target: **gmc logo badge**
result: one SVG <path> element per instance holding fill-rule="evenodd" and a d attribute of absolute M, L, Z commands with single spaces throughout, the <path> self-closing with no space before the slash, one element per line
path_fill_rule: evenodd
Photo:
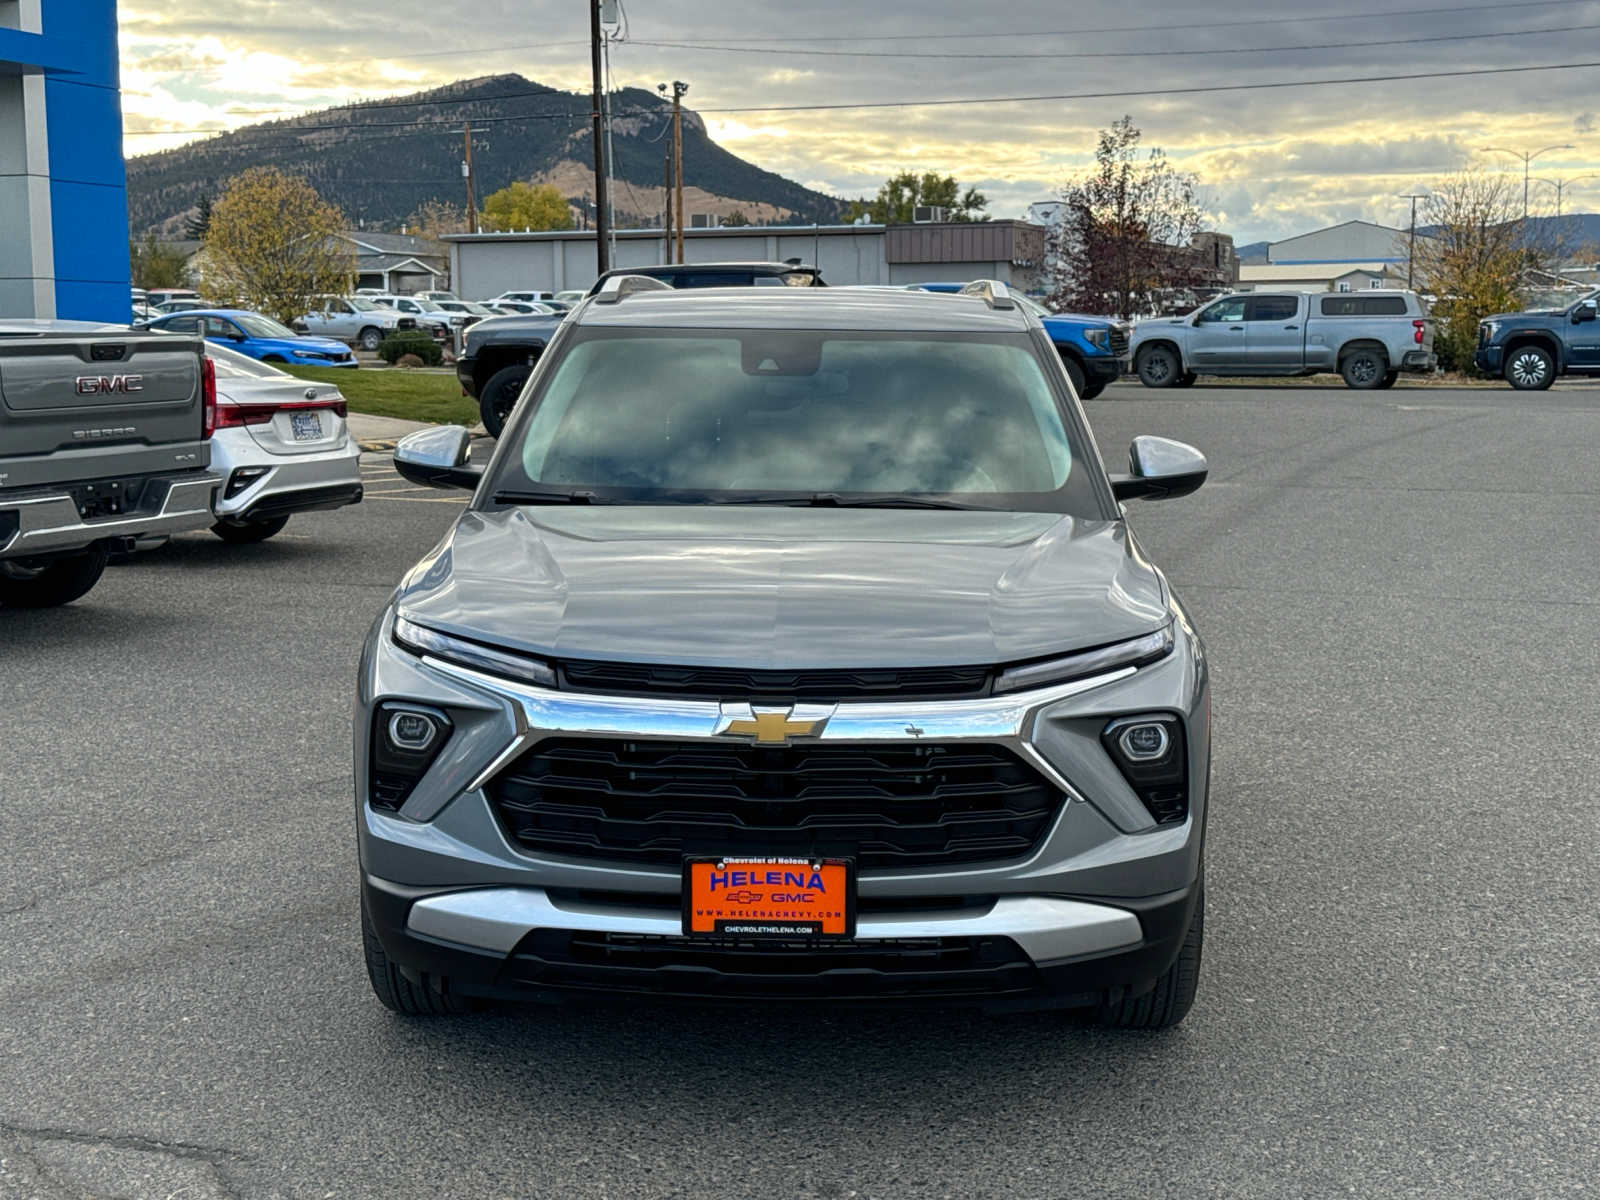
<path fill-rule="evenodd" d="M 143 391 L 142 375 L 115 375 L 113 376 L 85 376 L 76 378 L 76 391 L 78 395 L 90 395 L 120 393 L 125 394 Z"/>

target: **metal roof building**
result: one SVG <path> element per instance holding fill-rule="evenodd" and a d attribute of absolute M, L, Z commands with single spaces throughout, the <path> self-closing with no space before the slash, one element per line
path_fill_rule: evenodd
<path fill-rule="evenodd" d="M 901 225 L 757 226 L 685 230 L 685 258 L 687 262 L 782 261 L 795 258 L 820 266 L 825 283 L 883 285 L 996 278 L 1027 292 L 1043 284 L 1039 274 L 1044 254 L 1044 229 L 1022 221 Z M 506 291 L 587 289 L 598 276 L 594 231 L 448 234 L 453 289 L 464 298 L 491 298 Z M 612 267 L 655 265 L 670 260 L 666 236 L 661 229 L 617 231 Z"/>

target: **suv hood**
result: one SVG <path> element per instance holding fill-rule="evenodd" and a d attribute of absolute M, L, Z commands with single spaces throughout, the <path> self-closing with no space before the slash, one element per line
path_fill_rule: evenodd
<path fill-rule="evenodd" d="M 1018 661 L 1108 643 L 1149 632 L 1169 620 L 1164 580 L 1143 556 L 1121 521 L 1086 521 L 1050 514 L 738 507 L 632 506 L 469 511 L 402 583 L 396 599 L 398 614 L 425 626 L 528 652 L 566 658 L 778 669 L 971 665 Z"/>

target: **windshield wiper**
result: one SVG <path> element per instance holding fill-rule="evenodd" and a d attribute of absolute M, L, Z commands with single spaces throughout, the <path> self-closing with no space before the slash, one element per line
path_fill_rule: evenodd
<path fill-rule="evenodd" d="M 593 492 L 584 490 L 508 490 L 494 493 L 492 497 L 494 503 L 520 505 L 536 505 L 583 504 L 604 503 Z"/>
<path fill-rule="evenodd" d="M 785 505 L 799 507 L 881 508 L 969 510 L 1003 511 L 993 507 L 933 496 L 909 494 L 851 495 L 831 492 L 775 493 L 736 498 L 719 498 L 715 503 L 734 505 Z"/>

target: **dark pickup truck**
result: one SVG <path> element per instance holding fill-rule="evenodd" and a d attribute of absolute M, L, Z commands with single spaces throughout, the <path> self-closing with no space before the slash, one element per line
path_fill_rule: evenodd
<path fill-rule="evenodd" d="M 1600 323 L 1597 319 L 1598 291 L 1564 308 L 1492 315 L 1480 321 L 1474 362 L 1481 372 L 1502 377 L 1516 390 L 1542 390 L 1549 387 L 1559 375 L 1600 375 Z"/>
<path fill-rule="evenodd" d="M 201 339 L 78 322 L 0 319 L 0 607 L 38 608 L 68 603 L 87 592 L 99 578 L 111 551 L 130 548 L 138 539 L 211 526 L 213 494 L 220 480 L 209 469 L 216 396 L 213 369 Z"/>
<path fill-rule="evenodd" d="M 531 314 L 484 319 L 466 330 L 456 368 L 464 393 L 478 400 L 484 426 L 497 438 L 533 367 L 565 316 Z M 610 270 L 598 278 L 587 294 L 592 296 L 614 277 L 625 275 L 645 276 L 662 280 L 675 288 L 762 286 L 824 286 L 817 268 L 795 262 L 723 262 L 711 263 L 648 265 Z"/>

